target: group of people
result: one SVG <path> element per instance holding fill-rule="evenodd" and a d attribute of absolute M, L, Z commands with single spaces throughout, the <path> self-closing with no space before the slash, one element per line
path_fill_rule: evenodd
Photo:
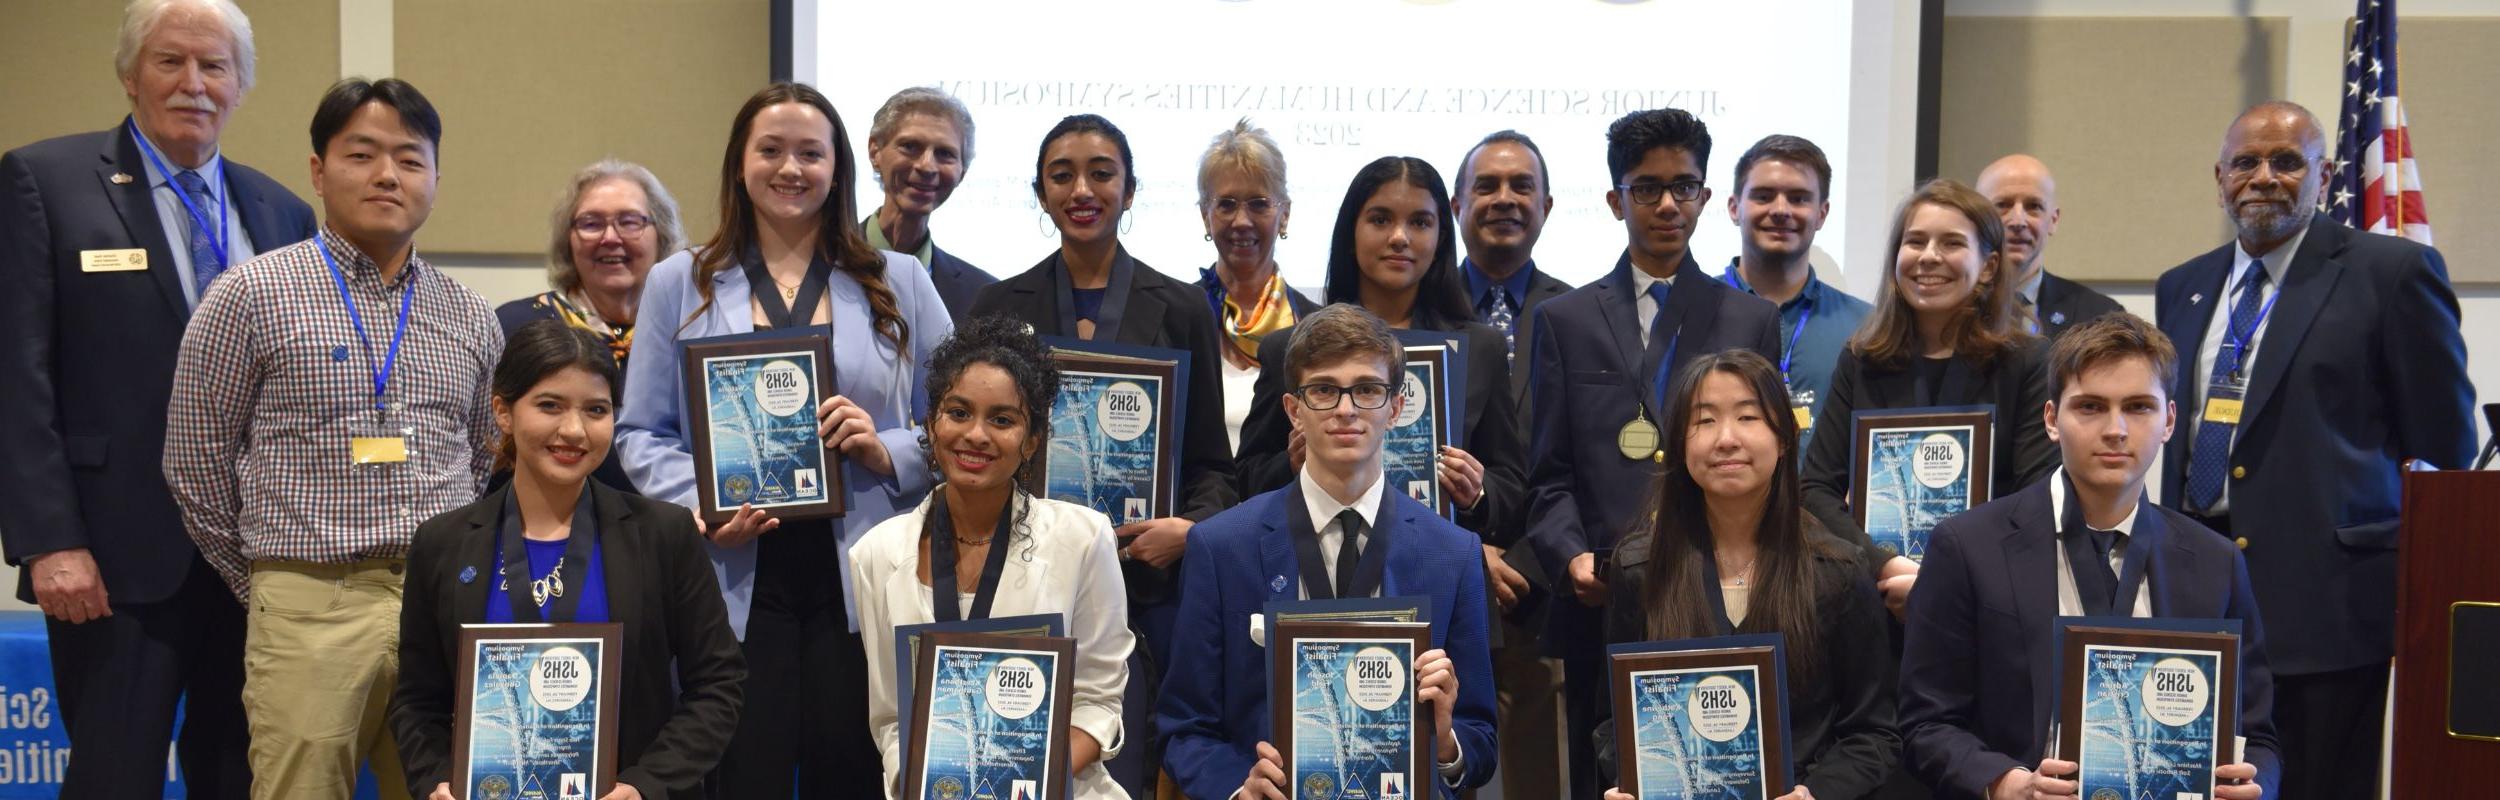
<path fill-rule="evenodd" d="M 1077 797 L 1295 797 L 1269 727 L 1263 606 L 1276 600 L 1411 596 L 1429 604 L 1432 648 L 1414 663 L 1441 797 L 1501 779 L 1504 797 L 1617 798 L 1606 645 L 1749 632 L 1784 636 L 1797 798 L 2073 796 L 2072 761 L 2048 756 L 2056 616 L 2234 618 L 2241 625 L 2240 754 L 2216 770 L 2223 799 L 2371 797 L 2390 653 L 2398 470 L 2409 459 L 2462 468 L 2474 449 L 2458 307 L 2438 251 L 2317 218 L 2326 141 L 2310 112 L 2284 101 L 2248 108 L 2224 132 L 2213 177 L 2236 238 L 2163 274 L 2152 322 L 2043 267 L 2061 210 L 2047 165 L 2008 155 L 1965 183 L 1930 180 L 1899 205 L 1873 303 L 1818 280 L 1808 256 L 1831 205 L 1832 167 L 1812 141 L 1778 134 L 1751 145 L 1724 178 L 1741 253 L 1708 271 L 1688 243 L 1714 199 L 1706 124 L 1680 109 L 1635 111 L 1607 129 L 1608 207 L 1626 233 L 1613 270 L 1576 289 L 1540 270 L 1533 252 L 1556 198 L 1535 142 L 1501 130 L 1468 151 L 1450 182 L 1421 157 L 1381 157 L 1354 175 L 1334 219 L 1319 303 L 1286 285 L 1272 255 L 1291 218 L 1283 152 L 1248 120 L 1216 135 L 1199 166 L 1199 205 L 1215 255 L 1194 283 L 1168 277 L 1122 248 L 1119 224 L 1139 188 L 1126 134 L 1100 115 L 1068 116 L 1038 143 L 1032 188 L 1059 247 L 1003 281 L 939 248 L 929 225 L 973 159 L 972 116 L 943 92 L 909 88 L 874 112 L 865 139 L 881 205 L 857 209 L 850 130 L 831 102 L 805 84 L 767 85 L 737 110 L 723 151 L 718 229 L 689 239 L 673 196 L 646 168 L 603 160 L 573 178 L 552 218 L 548 292 L 493 308 L 414 250 L 436 189 L 444 122 L 418 89 L 399 79 L 339 81 L 313 110 L 309 177 L 319 215 L 264 173 L 221 157 L 219 133 L 254 81 L 251 26 L 230 0 L 138 0 L 128 9 L 115 61 L 132 113 L 117 127 L 25 145 L 1 157 L 0 529 L 24 599 L 42 606 L 71 747 L 65 797 L 155 797 L 169 738 L 198 797 L 346 797 L 367 762 L 390 797 L 461 798 L 450 769 L 459 629 L 483 622 L 615 622 L 624 626 L 616 788 L 605 797 L 891 797 L 903 784 L 892 631 L 913 624 L 1049 612 L 1076 641 L 1068 761 Z M 835 390 L 813 413 L 841 464 L 844 516 L 798 521 L 747 506 L 715 525 L 698 516 L 681 341 L 796 328 L 830 332 Z M 1021 488 L 1048 440 L 1060 378 L 1041 335 L 1172 349 L 1193 366 L 1179 442 L 1176 515 L 1126 523 Z M 1875 545 L 1849 508 L 1853 413 L 1931 406 L 1992 408 L 1991 502 L 1942 522 L 1917 561 Z M 1462 343 L 1464 416 L 1435 467 L 1450 517 L 1383 486 L 1382 440 L 1404 406 L 1399 329 L 1439 331 Z"/>

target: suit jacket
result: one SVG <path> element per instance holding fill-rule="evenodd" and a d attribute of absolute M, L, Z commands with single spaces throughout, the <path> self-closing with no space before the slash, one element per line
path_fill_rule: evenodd
<path fill-rule="evenodd" d="M 718 762 L 736 728 L 746 670 L 740 645 L 733 635 L 699 535 L 684 508 L 614 490 L 592 481 L 586 483 L 595 510 L 610 620 L 623 625 L 617 744 L 617 781 L 633 785 L 647 798 L 699 797 L 703 777 Z M 450 776 L 460 626 L 485 622 L 485 605 L 494 583 L 498 532 L 508 488 L 423 523 L 413 537 L 402 604 L 398 679 L 387 717 L 403 760 L 410 794 L 421 798 Z"/>
<path fill-rule="evenodd" d="M 970 318 L 970 313 L 981 290 L 998 281 L 995 277 L 958 257 L 932 244 L 932 264 L 927 264 L 930 280 L 958 328 Z"/>
<path fill-rule="evenodd" d="M 1235 503 L 1233 456 L 1223 416 L 1222 357 L 1218 349 L 1218 330 L 1202 290 L 1194 284 L 1175 280 L 1131 257 L 1123 247 L 1113 264 L 1111 284 L 1118 285 L 1125 276 L 1129 287 L 1119 329 L 1109 336 L 1115 342 L 1180 350 L 1189 354 L 1188 399 L 1182 422 L 1180 516 L 1201 522 Z M 1029 270 L 982 289 L 973 307 L 974 315 L 1003 314 L 1027 321 L 1040 334 L 1076 337 L 1076 319 L 1060 319 L 1057 280 L 1065 266 L 1056 250 Z M 1172 598 L 1179 567 L 1158 569 L 1141 561 L 1128 561 L 1123 566 L 1136 604 L 1158 604 Z"/>
<path fill-rule="evenodd" d="M 1514 346 L 1520 349 L 1522 356 L 1532 354 L 1531 344 L 1535 330 L 1535 310 L 1545 302 L 1561 296 L 1573 288 L 1569 285 L 1534 267 L 1532 262 L 1526 268 L 1531 270 L 1527 294 L 1521 299 L 1519 312 L 1514 317 Z M 1509 370 L 1514 404 L 1521 420 L 1521 441 L 1526 441 L 1530 370 L 1523 367 Z"/>
<path fill-rule="evenodd" d="M 1878 547 L 1856 521 L 1849 506 L 1854 459 L 1853 412 L 1915 407 L 1917 375 L 1911 368 L 1887 368 L 1868 363 L 1854 350 L 1844 350 L 1834 370 L 1831 387 L 1815 426 L 1821 432 L 1807 444 L 1801 475 L 1804 505 L 1829 532 L 1860 547 L 1869 570 L 1878 570 L 1892 556 Z M 2047 438 L 2041 412 L 2049 398 L 2044 367 L 2046 340 L 2032 340 L 1981 369 L 1957 357 L 1948 363 L 1935 406 L 1989 405 L 1997 409 L 1991 439 L 1996 452 L 1990 483 L 1990 497 L 2006 497 L 2050 475 L 2058 466 L 2058 449 Z"/>
<path fill-rule="evenodd" d="M 1568 565 L 1578 555 L 1609 546 L 1644 520 L 1661 468 L 1654 461 L 1626 459 L 1615 446 L 1619 429 L 1646 409 L 1649 421 L 1662 426 L 1668 418 L 1650 396 L 1653 376 L 1668 343 L 1644 349 L 1633 292 L 1632 267 L 1626 255 L 1607 276 L 1540 305 L 1531 316 L 1535 326 L 1530 358 L 1532 405 L 1541 411 L 1530 416 L 1528 538 L 1554 589 L 1548 608 L 1547 653 L 1558 656 L 1594 658 L 1602 641 L 1602 618 L 1570 595 Z M 1689 254 L 1676 273 L 1666 310 L 1674 345 L 1672 371 L 1700 356 L 1734 348 L 1752 349 L 1776 362 L 1781 347 L 1776 306 L 1738 291 L 1704 273 Z"/>
<path fill-rule="evenodd" d="M 1935 529 L 1908 606 L 1899 693 L 1904 762 L 1915 776 L 1947 798 L 1983 798 L 1989 784 L 2016 766 L 2037 767 L 2056 701 L 2055 619 L 2058 615 L 2058 523 L 2051 510 L 2057 480 L 2042 480 L 2017 493 L 1947 519 Z M 2145 577 L 2154 617 L 2237 619 L 2242 626 L 2239 685 L 2240 735 L 2247 737 L 2245 754 L 2270 798 L 2280 791 L 2280 751 L 2271 714 L 2273 686 L 2266 637 L 2245 561 L 2231 542 L 2177 512 L 2140 501 L 2127 548 L 2128 559 L 2149 555 Z"/>
<path fill-rule="evenodd" d="M 2117 301 L 2085 285 L 2043 271 L 2034 312 L 2037 316 L 2042 337 L 2053 341 L 2070 328 L 2106 314 L 2124 310 Z"/>
<path fill-rule="evenodd" d="M 1900 740 L 1895 724 L 1896 661 L 1890 647 L 1885 609 L 1850 546 L 1822 534 L 1808 533 L 1815 540 L 1815 612 L 1821 659 L 1815 679 L 1801 682 L 1795 669 L 1789 670 L 1788 701 L 1789 742 L 1798 780 L 1822 800 L 1845 800 L 1868 797 L 1884 785 L 1899 763 Z M 1611 644 L 1651 641 L 1646 589 L 1661 563 L 1650 553 L 1655 536 L 1638 534 L 1626 539 L 1614 558 L 1615 571 L 1609 578 L 1606 640 Z M 1600 704 L 1594 732 L 1594 748 L 1601 775 L 1609 785 L 1620 785 L 1612 702 Z M 1759 623 L 1757 617 L 1736 624 L 1738 634 L 1780 632 Z M 1752 607 L 1761 608 L 1758 593 Z"/>
<path fill-rule="evenodd" d="M 1520 516 L 1525 508 L 1523 450 L 1507 387 L 1508 361 L 1500 332 L 1482 323 L 1462 322 L 1453 331 L 1463 338 L 1466 355 L 1462 440 L 1453 443 L 1481 461 L 1484 495 L 1474 507 L 1457 513 L 1458 525 L 1478 534 L 1485 542 L 1507 548 L 1521 536 Z M 1243 428 L 1242 446 L 1235 460 L 1241 494 L 1247 496 L 1288 486 L 1298 474 L 1286 452 L 1292 424 L 1281 406 L 1290 380 L 1284 366 L 1293 328 L 1263 336 L 1259 349 L 1260 371 L 1255 384 L 1255 399 Z"/>
<path fill-rule="evenodd" d="M 1192 800 L 1222 800 L 1238 789 L 1256 759 L 1255 744 L 1271 741 L 1267 645 L 1250 638 L 1253 621 L 1270 601 L 1298 599 L 1300 575 L 1288 520 L 1295 493 L 1288 487 L 1256 496 L 1198 525 L 1189 536 L 1181 563 L 1186 571 L 1173 649 L 1173 663 L 1197 666 L 1168 673 L 1156 712 L 1156 726 L 1165 739 L 1163 766 Z M 1389 504 L 1375 527 L 1388 545 L 1381 597 L 1421 596 L 1429 599 L 1433 645 L 1451 658 L 1460 687 L 1451 722 L 1462 753 L 1461 787 L 1482 786 L 1497 764 L 1493 683 L 1488 645 L 1482 558 L 1477 539 L 1399 492 L 1384 492 Z M 1456 796 L 1436 774 L 1431 779 L 1445 800 Z"/>
<path fill-rule="evenodd" d="M 2475 451 L 2472 400 L 2457 302 L 2439 252 L 2402 238 L 2359 232 L 2321 217 L 2314 220 L 2289 266 L 2258 345 L 2230 463 L 2243 473 L 2229 480 L 2231 532 L 2247 539 L 2257 593 L 2279 619 L 2299 621 L 2279 628 L 2275 651 L 2286 674 L 2309 674 L 2384 662 L 2392 655 L 2400 465 L 2421 458 L 2443 469 L 2467 468 Z M 2175 341 L 2183 363 L 2171 391 L 2183 420 L 2166 448 L 2160 483 L 2165 504 L 2182 508 L 2194 434 L 2186 419 L 2202 411 L 2205 392 L 2193 368 L 2215 310 L 2230 304 L 2221 294 L 2236 245 L 2227 244 L 2164 273 L 2156 288 L 2158 326 Z"/>
<path fill-rule="evenodd" d="M 188 574 L 196 553 L 160 471 L 166 416 L 177 353 L 190 312 L 135 138 L 127 126 L 46 140 L 0 155 L 0 285 L 0 421 L 0 539 L 13 566 L 45 552 L 89 548 L 114 604 L 147 603 L 170 597 Z M 311 237 L 315 223 L 309 207 L 263 173 L 227 160 L 224 165 L 230 206 L 255 246 L 264 253 Z M 145 271 L 84 273 L 83 251 L 137 249 L 147 252 Z M 19 571 L 18 597 L 32 603 L 30 573 Z"/>

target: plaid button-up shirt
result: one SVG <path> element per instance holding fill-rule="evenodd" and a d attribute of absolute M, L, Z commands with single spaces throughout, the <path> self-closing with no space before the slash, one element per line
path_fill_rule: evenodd
<path fill-rule="evenodd" d="M 168 413 L 164 473 L 194 542 L 239 596 L 248 598 L 249 563 L 256 559 L 333 563 L 404 555 L 419 522 L 475 500 L 492 464 L 492 446 L 499 436 L 489 400 L 490 377 L 504 345 L 499 325 L 483 299 L 416 256 L 386 285 L 375 262 L 325 226 L 314 239 L 268 252 L 220 276 L 195 310 L 180 350 Z M 403 464 L 352 465 L 351 438 L 378 435 L 404 436 L 408 459 Z M 407 330 L 377 414 L 373 371 L 380 368 L 399 323 L 402 293 L 413 291 Z M 325 246 L 344 275 L 366 335 L 361 340 L 319 248 Z"/>

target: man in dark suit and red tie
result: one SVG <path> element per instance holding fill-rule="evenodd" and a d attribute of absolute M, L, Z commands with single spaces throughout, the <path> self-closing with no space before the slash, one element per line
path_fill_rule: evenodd
<path fill-rule="evenodd" d="M 1565 663 L 1566 746 L 1572 798 L 1597 798 L 1601 793 L 1590 736 L 1600 703 L 1606 702 L 1601 613 L 1608 592 L 1599 555 L 1646 516 L 1647 509 L 1626 499 L 1645 497 L 1660 473 L 1662 408 L 1667 374 L 1702 354 L 1747 347 L 1776 362 L 1781 348 L 1776 306 L 1724 284 L 1703 271 L 1689 251 L 1690 237 L 1711 196 L 1704 179 L 1711 141 L 1704 123 L 1683 109 L 1637 111 L 1614 122 L 1608 132 L 1609 206 L 1626 227 L 1627 247 L 1607 276 L 1537 306 L 1527 364 L 1531 377 L 1528 538 L 1556 588 L 1547 606 L 1546 652 Z"/>
<path fill-rule="evenodd" d="M 2404 239 L 2354 230 L 2315 214 L 2328 174 L 2323 130 L 2305 107 L 2275 100 L 2248 109 L 2228 129 L 2213 173 L 2235 233 L 2235 240 L 2166 272 L 2156 286 L 2161 329 L 2177 342 L 2183 359 L 2174 388 L 2184 428 L 2165 450 L 2162 501 L 2224 534 L 2245 554 L 2258 600 L 2273 621 L 2271 650 L 2279 677 L 2274 705 L 2284 744 L 2284 799 L 2371 797 L 2377 790 L 2394 621 L 2400 473 L 2407 460 L 2422 459 L 2442 469 L 2465 468 L 2474 451 L 2471 397 L 2457 301 L 2440 252 Z"/>
<path fill-rule="evenodd" d="M 40 141 L 0 156 L 0 318 L 0 501 L 0 538 L 19 573 L 19 597 L 43 608 L 72 759 L 62 783 L 63 797 L 161 798 L 167 744 L 173 738 L 177 699 L 187 696 L 179 750 L 184 776 L 194 797 L 244 797 L 248 790 L 247 735 L 241 704 L 243 611 L 189 540 L 159 468 L 175 356 L 190 312 L 223 272 L 261 252 L 302 241 L 314 230 L 309 207 L 264 174 L 221 157 L 218 135 L 253 83 L 254 51 L 249 20 L 230 0 L 151 0 L 130 4 L 115 61 L 132 113 L 113 129 Z"/>

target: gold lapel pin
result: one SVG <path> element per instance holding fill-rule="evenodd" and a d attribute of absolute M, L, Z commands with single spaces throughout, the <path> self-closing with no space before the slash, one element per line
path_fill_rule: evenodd
<path fill-rule="evenodd" d="M 127 185 L 135 181 L 134 177 L 126 173 L 117 173 L 110 176 L 110 181 L 116 185 Z"/>

